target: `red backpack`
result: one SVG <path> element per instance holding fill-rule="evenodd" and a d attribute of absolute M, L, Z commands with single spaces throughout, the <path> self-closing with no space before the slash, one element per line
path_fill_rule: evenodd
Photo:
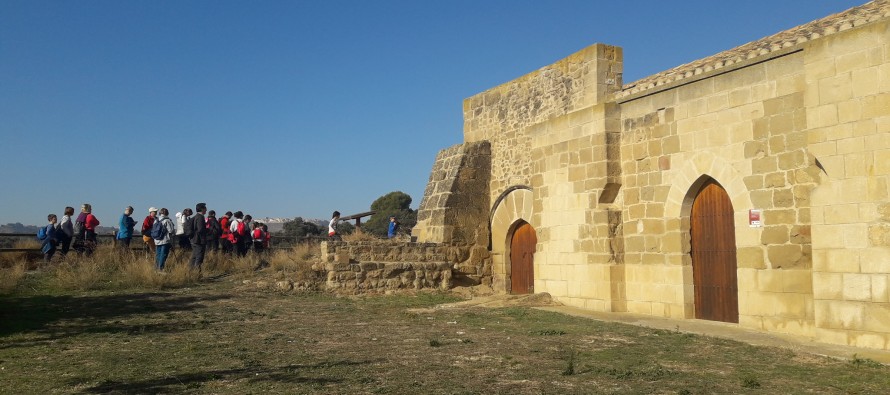
<path fill-rule="evenodd" d="M 243 221 L 239 221 L 235 232 L 230 233 L 227 235 L 229 239 L 232 243 L 236 243 L 237 241 L 241 239 L 245 236 L 249 234 L 246 229 L 246 225 Z M 229 229 L 228 225 L 226 228 Z"/>

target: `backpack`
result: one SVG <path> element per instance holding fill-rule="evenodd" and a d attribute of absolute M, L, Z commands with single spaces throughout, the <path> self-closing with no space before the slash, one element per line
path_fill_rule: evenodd
<path fill-rule="evenodd" d="M 74 237 L 79 238 L 84 238 L 85 230 L 85 223 L 81 221 L 76 221 L 73 227 L 73 231 Z"/>
<path fill-rule="evenodd" d="M 161 223 L 164 221 L 156 220 L 152 226 L 150 234 L 153 240 L 162 240 L 166 238 L 168 233 L 167 227 Z"/>
<path fill-rule="evenodd" d="M 37 235 L 37 239 L 43 241 L 41 240 L 45 240 L 47 237 L 46 227 L 42 227 L 38 230 Z"/>
<path fill-rule="evenodd" d="M 185 236 L 190 237 L 194 234 L 194 224 L 193 226 L 194 217 L 190 217 L 185 219 L 183 223 L 183 232 Z"/>
<path fill-rule="evenodd" d="M 240 238 L 245 236 L 249 234 L 249 233 L 247 229 L 247 225 L 242 221 L 240 221 L 237 227 L 237 236 Z"/>
<path fill-rule="evenodd" d="M 208 231 L 208 237 L 217 238 L 222 234 L 221 224 L 214 218 L 206 220 L 206 227 Z"/>

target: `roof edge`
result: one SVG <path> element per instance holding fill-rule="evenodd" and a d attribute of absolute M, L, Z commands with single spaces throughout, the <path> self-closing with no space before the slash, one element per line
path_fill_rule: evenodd
<path fill-rule="evenodd" d="M 755 59 L 762 57 L 766 59 L 774 58 L 788 52 L 791 47 L 829 35 L 880 20 L 890 18 L 890 0 L 875 0 L 865 4 L 777 33 L 707 57 L 687 63 L 624 85 L 620 91 L 615 93 L 615 98 L 622 101 L 629 96 L 640 97 L 641 93 L 668 84 L 675 86 L 682 80 L 684 84 L 704 74 L 715 74 L 715 71 L 735 65 L 740 66 L 758 63 Z"/>

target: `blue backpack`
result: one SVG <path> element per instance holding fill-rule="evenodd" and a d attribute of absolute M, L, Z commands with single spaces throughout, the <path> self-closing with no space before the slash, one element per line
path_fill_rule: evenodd
<path fill-rule="evenodd" d="M 166 226 L 163 225 L 161 220 L 156 220 L 152 226 L 151 230 L 150 235 L 154 240 L 162 240 L 166 238 L 168 233 Z"/>
<path fill-rule="evenodd" d="M 43 241 L 41 240 L 45 240 L 47 238 L 47 234 L 46 227 L 42 227 L 38 230 L 37 235 L 37 239 Z"/>

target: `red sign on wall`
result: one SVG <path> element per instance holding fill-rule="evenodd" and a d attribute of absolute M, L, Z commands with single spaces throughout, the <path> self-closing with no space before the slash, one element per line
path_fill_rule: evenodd
<path fill-rule="evenodd" d="M 762 209 L 749 209 L 749 227 L 763 227 L 762 220 Z"/>

